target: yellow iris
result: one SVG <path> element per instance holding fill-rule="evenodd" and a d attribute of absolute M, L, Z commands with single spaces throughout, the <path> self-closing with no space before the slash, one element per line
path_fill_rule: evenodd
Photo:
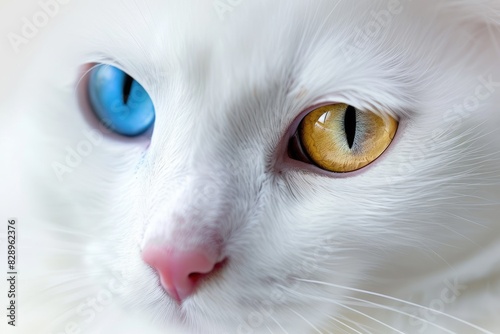
<path fill-rule="evenodd" d="M 390 145 L 398 128 L 398 122 L 390 116 L 381 117 L 371 112 L 362 112 L 346 104 L 334 104 L 321 107 L 312 111 L 302 121 L 299 128 L 299 138 L 306 153 L 315 164 L 328 171 L 342 173 L 355 171 L 366 166 L 378 158 Z"/>

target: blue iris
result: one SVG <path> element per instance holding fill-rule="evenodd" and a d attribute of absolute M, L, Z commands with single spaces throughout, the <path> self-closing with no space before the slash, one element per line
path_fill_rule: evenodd
<path fill-rule="evenodd" d="M 95 113 L 103 124 L 116 133 L 126 136 L 137 136 L 143 133 L 153 126 L 155 118 L 155 111 L 153 103 L 149 95 L 141 85 L 126 73 L 115 67 L 108 65 L 100 65 L 91 70 L 88 89 L 89 93 L 90 103 Z"/>

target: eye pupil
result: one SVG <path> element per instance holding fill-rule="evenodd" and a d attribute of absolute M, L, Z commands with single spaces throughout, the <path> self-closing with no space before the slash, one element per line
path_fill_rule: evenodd
<path fill-rule="evenodd" d="M 127 104 L 131 91 L 134 80 L 131 76 L 127 75 L 126 76 L 124 81 L 123 90 L 123 103 L 126 104 Z"/>
<path fill-rule="evenodd" d="M 344 129 L 346 136 L 347 142 L 350 149 L 352 149 L 354 142 L 356 134 L 356 127 L 357 123 L 356 116 L 356 110 L 353 106 L 349 106 L 346 111 L 344 117 Z"/>

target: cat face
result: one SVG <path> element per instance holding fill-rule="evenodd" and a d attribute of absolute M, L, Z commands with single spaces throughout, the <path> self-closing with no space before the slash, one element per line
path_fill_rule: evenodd
<path fill-rule="evenodd" d="M 104 326 L 111 304 L 129 317 L 153 323 L 151 330 L 179 325 L 181 332 L 252 333 L 283 331 L 301 333 L 350 327 L 348 314 L 358 314 L 353 289 L 393 292 L 461 259 L 498 236 L 494 221 L 498 199 L 499 145 L 494 133 L 500 118 L 492 111 L 499 100 L 500 77 L 497 58 L 484 22 L 470 20 L 466 14 L 482 10 L 472 4 L 372 0 L 353 3 L 322 1 L 313 4 L 296 1 L 265 3 L 226 1 L 149 2 L 91 2 L 61 6 L 61 20 L 48 29 L 32 67 L 34 75 L 26 84 L 31 93 L 26 124 L 34 124 L 25 141 L 41 145 L 26 161 L 38 161 L 28 168 L 39 219 L 45 217 L 46 231 L 61 248 L 69 247 L 61 240 L 69 236 L 77 251 L 47 265 L 52 270 L 62 267 L 83 278 L 81 283 L 96 299 L 98 308 L 76 297 L 71 318 L 53 326 L 59 329 L 72 322 L 83 328 Z M 350 173 L 335 173 L 289 156 L 289 142 L 305 116 L 319 107 L 344 103 L 361 112 L 398 119 L 398 130 L 387 150 L 370 165 Z M 137 137 L 124 137 L 100 125 L 87 98 L 88 72 L 96 63 L 117 66 L 143 85 L 154 104 L 156 117 L 151 130 Z M 104 286 L 112 301 L 104 303 L 96 288 Z M 31 257 L 50 261 L 55 255 L 48 251 Z M 398 329 L 413 331 L 406 318 Z M 373 327 L 381 324 L 364 317 Z M 53 306 L 64 302 L 64 295 Z"/>

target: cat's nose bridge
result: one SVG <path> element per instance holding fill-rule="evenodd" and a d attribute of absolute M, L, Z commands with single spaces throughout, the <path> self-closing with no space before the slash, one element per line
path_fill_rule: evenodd
<path fill-rule="evenodd" d="M 232 193 L 225 181 L 217 180 L 212 177 L 189 177 L 183 182 L 178 183 L 177 189 L 164 197 L 165 201 L 158 201 L 150 215 L 150 219 L 145 224 L 145 230 L 142 245 L 143 249 L 149 243 L 161 243 L 187 249 L 207 244 L 214 249 L 210 251 L 218 251 L 224 240 L 224 235 L 228 235 L 229 223 L 232 207 L 230 203 Z"/>

